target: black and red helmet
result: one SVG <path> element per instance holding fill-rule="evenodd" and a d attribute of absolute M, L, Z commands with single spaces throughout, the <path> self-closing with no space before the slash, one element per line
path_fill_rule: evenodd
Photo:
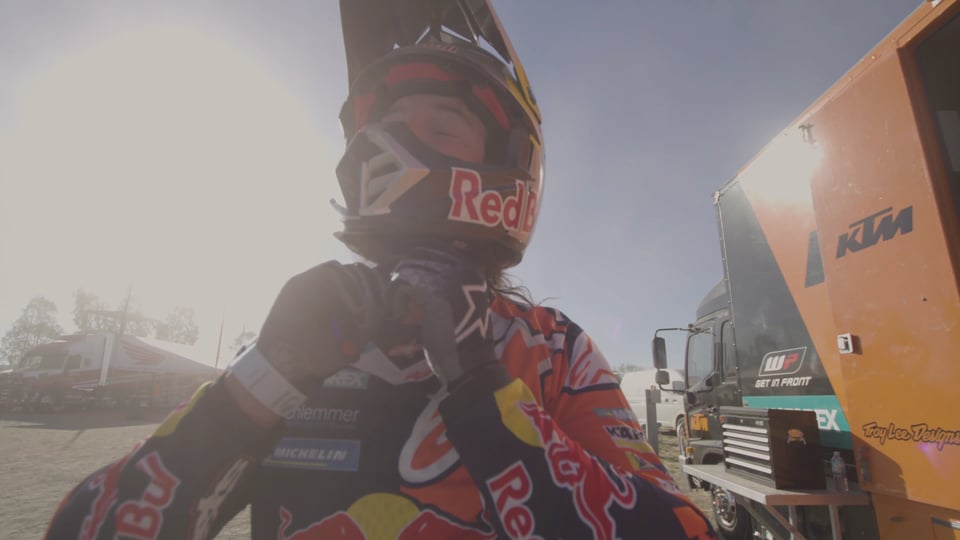
<path fill-rule="evenodd" d="M 539 111 L 521 67 L 486 1 L 435 1 L 429 28 L 414 44 L 397 39 L 393 47 L 351 73 L 350 93 L 340 115 L 348 145 L 336 170 L 345 203 L 341 210 L 344 227 L 336 236 L 365 258 L 378 262 L 392 259 L 416 244 L 450 243 L 501 269 L 518 264 L 532 235 L 543 190 L 543 147 Z M 484 163 L 478 164 L 459 161 L 427 148 L 403 124 L 380 124 L 379 117 L 397 98 L 413 94 L 434 94 L 459 97 L 485 123 L 487 134 Z M 464 20 L 473 25 L 471 41 L 438 24 L 451 13 L 470 14 Z M 485 34 L 495 37 L 486 49 L 477 38 Z M 349 48 L 348 23 L 344 17 L 345 40 Z"/>

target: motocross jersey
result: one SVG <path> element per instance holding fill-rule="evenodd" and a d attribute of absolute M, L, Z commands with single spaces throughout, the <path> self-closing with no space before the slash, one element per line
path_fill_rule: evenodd
<path fill-rule="evenodd" d="M 201 388 L 194 397 L 169 415 L 154 434 L 127 455 L 91 475 L 66 497 L 51 522 L 47 538 L 211 538 L 237 513 L 250 503 L 253 539 L 385 539 L 598 538 L 706 539 L 716 537 L 705 516 L 682 494 L 645 439 L 604 357 L 584 331 L 558 311 L 543 307 L 523 307 L 498 295 L 490 307 L 496 354 L 513 380 L 453 415 L 441 405 L 446 395 L 421 354 L 401 361 L 371 348 L 355 363 L 315 386 L 307 400 L 272 431 L 256 426 L 241 413 L 220 380 Z"/>

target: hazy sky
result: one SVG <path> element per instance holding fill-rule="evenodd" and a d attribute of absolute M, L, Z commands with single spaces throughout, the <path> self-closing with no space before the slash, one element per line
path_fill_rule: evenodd
<path fill-rule="evenodd" d="M 222 314 L 227 345 L 245 328 L 256 330 L 286 278 L 327 259 L 354 260 L 331 234 L 341 226 L 328 201 L 341 198 L 333 171 L 343 147 L 337 116 L 347 88 L 337 5 L 333 0 L 184 2 L 0 0 L 0 333 L 5 333 L 32 296 L 43 295 L 57 303 L 63 327 L 72 331 L 73 291 L 83 288 L 115 308 L 130 287 L 143 313 L 161 318 L 176 305 L 194 307 L 207 361 L 212 362 Z M 918 5 L 922 0 L 707 0 L 617 1 L 501 0 L 494 3 L 525 65 L 545 118 L 546 185 L 536 232 L 525 259 L 512 273 L 548 305 L 558 307 L 592 334 L 612 364 L 651 365 L 649 342 L 656 328 L 690 323 L 701 296 L 722 276 L 712 193 Z M 682 341 L 672 338 L 668 345 L 671 366 L 682 363 Z"/>

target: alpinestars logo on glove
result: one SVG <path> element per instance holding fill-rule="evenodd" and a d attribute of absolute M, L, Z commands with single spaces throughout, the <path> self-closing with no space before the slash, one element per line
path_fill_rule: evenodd
<path fill-rule="evenodd" d="M 531 233 L 538 209 L 538 195 L 536 191 L 527 191 L 525 181 L 515 179 L 515 194 L 506 196 L 495 190 L 484 191 L 479 173 L 475 170 L 453 167 L 449 194 L 453 202 L 448 217 L 452 220 L 478 224 L 490 227 L 502 226 L 508 230 L 524 234 Z"/>

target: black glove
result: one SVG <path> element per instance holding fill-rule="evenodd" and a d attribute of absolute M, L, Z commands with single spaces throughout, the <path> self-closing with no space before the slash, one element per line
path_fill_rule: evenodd
<path fill-rule="evenodd" d="M 343 265 L 332 260 L 292 277 L 282 288 L 265 321 L 255 346 L 267 361 L 285 378 L 296 387 L 321 381 L 356 359 L 382 319 L 382 279 L 375 270 L 361 264 Z"/>
<path fill-rule="evenodd" d="M 388 316 L 398 320 L 418 319 L 422 329 L 422 342 L 431 368 L 437 377 L 451 390 L 476 372 L 490 366 L 499 366 L 495 353 L 489 325 L 489 296 L 485 277 L 481 271 L 462 257 L 440 250 L 425 248 L 418 248 L 412 251 L 393 268 L 386 296 Z"/>

